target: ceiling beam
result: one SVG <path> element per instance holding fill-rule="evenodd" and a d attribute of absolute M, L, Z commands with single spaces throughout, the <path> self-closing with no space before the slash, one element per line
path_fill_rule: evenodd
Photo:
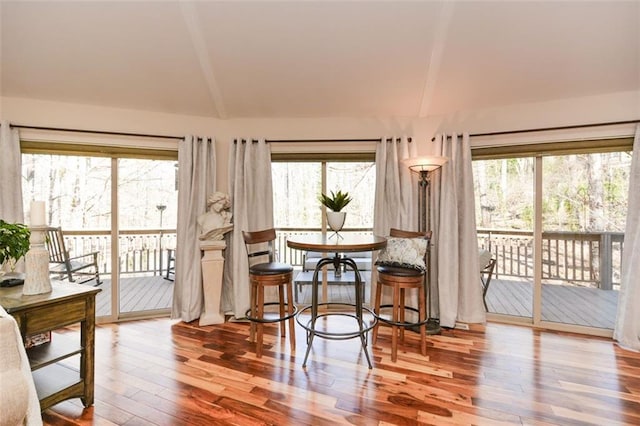
<path fill-rule="evenodd" d="M 194 4 L 190 2 L 182 2 L 179 3 L 181 12 L 191 38 L 195 52 L 199 62 L 201 71 L 206 82 L 213 104 L 219 119 L 226 119 L 227 115 L 226 110 L 221 92 L 215 76 L 205 41 L 197 15 Z"/>
<path fill-rule="evenodd" d="M 437 82 L 438 74 L 440 70 L 442 59 L 447 37 L 448 29 L 453 15 L 454 7 L 454 0 L 450 0 L 442 3 L 435 30 L 433 46 L 431 52 L 427 69 L 425 83 L 422 94 L 422 100 L 418 116 L 422 118 L 428 115 L 430 106 L 433 99 L 433 95 Z"/>

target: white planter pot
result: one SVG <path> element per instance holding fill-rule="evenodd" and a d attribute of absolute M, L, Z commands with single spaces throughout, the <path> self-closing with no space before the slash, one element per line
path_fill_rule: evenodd
<path fill-rule="evenodd" d="M 327 211 L 327 221 L 330 228 L 331 229 L 336 232 L 340 231 L 344 225 L 346 217 L 346 212 L 339 212 Z"/>

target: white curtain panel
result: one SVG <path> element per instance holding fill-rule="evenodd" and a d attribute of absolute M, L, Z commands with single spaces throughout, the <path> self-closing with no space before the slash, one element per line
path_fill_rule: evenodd
<path fill-rule="evenodd" d="M 388 236 L 391 228 L 395 228 L 412 231 L 418 229 L 417 195 L 418 187 L 417 179 L 413 179 L 410 170 L 403 164 L 402 160 L 416 156 L 416 143 L 411 142 L 406 137 L 383 137 L 376 149 L 376 182 L 373 229 L 375 235 Z M 370 302 L 373 306 L 373 301 L 376 290 L 377 279 L 374 267 L 371 281 Z M 383 304 L 390 303 L 390 290 L 383 295 Z M 417 306 L 417 295 L 415 300 L 407 301 L 407 306 Z"/>
<path fill-rule="evenodd" d="M 197 222 L 197 217 L 206 212 L 207 198 L 216 188 L 215 168 L 216 160 L 214 138 L 188 136 L 180 144 L 178 152 L 178 198 L 177 241 L 175 263 L 175 277 L 172 314 L 172 318 L 181 319 L 186 322 L 192 321 L 200 317 L 204 304 L 202 282 L 201 253 L 199 242 L 200 231 Z"/>
<path fill-rule="evenodd" d="M 619 345 L 631 350 L 640 351 L 640 236 L 640 184 L 640 126 L 637 126 L 635 134 L 629 184 L 628 206 L 622 263 L 621 283 L 618 301 L 617 317 L 614 332 L 614 339 L 618 341 Z"/>
<path fill-rule="evenodd" d="M 231 312 L 236 319 L 244 318 L 250 303 L 250 293 L 247 254 L 242 234 L 243 231 L 257 231 L 273 227 L 273 199 L 271 165 L 271 152 L 269 144 L 263 139 L 257 140 L 243 140 L 239 139 L 234 142 L 230 155 L 229 176 L 234 228 L 230 244 L 226 252 L 226 261 L 231 263 L 231 274 L 227 274 L 232 281 L 231 289 L 225 286 L 222 299 L 224 312 Z"/>
<path fill-rule="evenodd" d="M 375 235 L 388 236 L 391 227 L 406 230 L 418 230 L 417 205 L 417 196 L 418 184 L 416 179 L 412 179 L 410 170 L 402 164 L 402 160 L 416 156 L 416 144 L 409 142 L 407 137 L 395 138 L 381 138 L 381 140 L 376 149 L 376 182 L 373 229 Z"/>
<path fill-rule="evenodd" d="M 3 121 L 0 126 L 0 161 L 0 218 L 10 223 L 24 223 L 23 201 L 22 194 L 20 138 L 18 129 L 11 128 L 8 122 Z"/>
<path fill-rule="evenodd" d="M 457 321 L 468 323 L 484 323 L 486 319 L 482 296 L 475 215 L 474 189 L 469 135 L 466 133 L 461 136 L 455 134 L 450 137 L 443 134 L 436 136 L 434 154 L 446 157 L 450 160 L 435 174 L 431 183 L 432 189 L 430 204 L 434 245 L 432 252 L 432 283 L 437 283 L 437 287 L 431 291 L 437 291 L 437 296 L 432 297 L 432 302 L 438 301 L 438 306 L 431 307 L 438 310 L 441 327 L 453 327 Z"/>

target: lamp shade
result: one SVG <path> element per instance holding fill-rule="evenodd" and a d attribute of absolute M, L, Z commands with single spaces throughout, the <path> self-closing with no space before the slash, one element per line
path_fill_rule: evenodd
<path fill-rule="evenodd" d="M 432 171 L 438 169 L 448 161 L 448 157 L 436 156 L 424 156 L 412 157 L 401 161 L 411 170 L 415 172 L 426 171 Z"/>

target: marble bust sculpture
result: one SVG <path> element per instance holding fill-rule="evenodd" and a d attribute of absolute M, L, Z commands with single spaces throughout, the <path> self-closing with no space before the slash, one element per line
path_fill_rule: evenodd
<path fill-rule="evenodd" d="M 228 194 L 220 192 L 215 192 L 208 197 L 207 204 L 208 211 L 197 218 L 197 222 L 200 228 L 200 233 L 199 240 L 222 240 L 225 234 L 233 228 L 233 224 L 231 223 L 232 213 L 230 212 L 231 204 Z"/>

